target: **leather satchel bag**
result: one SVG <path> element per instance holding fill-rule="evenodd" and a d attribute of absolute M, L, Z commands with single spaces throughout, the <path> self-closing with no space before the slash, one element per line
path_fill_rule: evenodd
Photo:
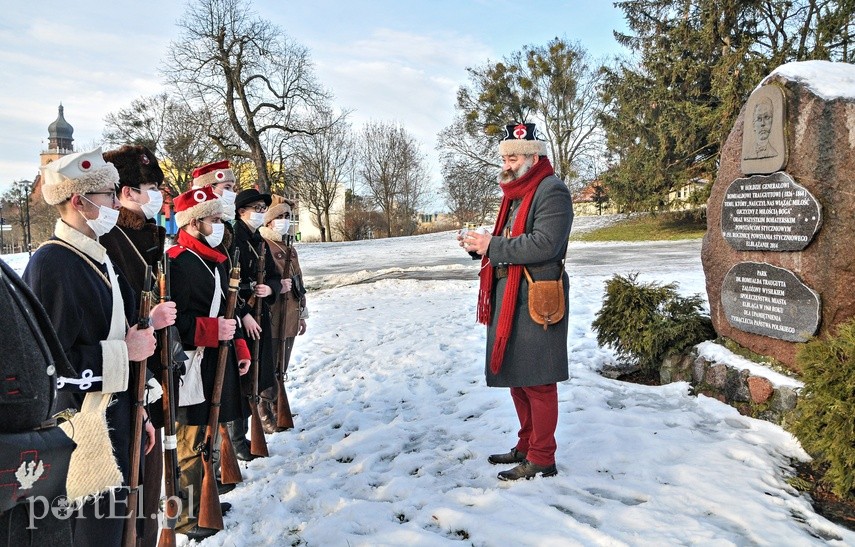
<path fill-rule="evenodd" d="M 536 323 L 542 325 L 545 331 L 552 324 L 558 323 L 565 315 L 565 302 L 563 284 L 563 267 L 557 280 L 534 281 L 529 273 L 528 268 L 524 267 L 524 271 L 528 284 L 528 306 L 531 319 Z"/>

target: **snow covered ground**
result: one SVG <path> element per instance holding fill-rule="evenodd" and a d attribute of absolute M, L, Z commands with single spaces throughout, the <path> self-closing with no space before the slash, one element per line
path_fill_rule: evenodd
<path fill-rule="evenodd" d="M 478 265 L 457 246 L 452 232 L 408 238 L 297 246 L 310 291 L 308 330 L 296 343 L 287 385 L 297 429 L 268 436 L 271 457 L 244 464 L 244 482 L 222 499 L 234 505 L 225 518 L 226 530 L 205 541 L 205 545 L 306 545 L 310 546 L 467 545 L 855 545 L 855 534 L 815 514 L 807 497 L 788 486 L 792 459 L 807 458 L 796 439 L 776 425 L 740 416 L 734 409 L 710 398 L 689 396 L 686 382 L 652 388 L 602 378 L 596 371 L 614 359 L 611 351 L 598 347 L 590 325 L 601 304 L 604 281 L 616 273 L 640 272 L 639 280 L 678 281 L 682 294 L 704 293 L 699 241 L 643 243 L 570 243 L 567 266 L 570 277 L 570 380 L 559 385 L 558 477 L 500 484 L 486 455 L 507 450 L 515 444 L 517 424 L 508 390 L 485 388 L 483 375 L 484 327 L 474 323 Z M 26 254 L 4 256 L 20 273 L 26 265 Z M 727 350 L 709 343 L 705 352 L 730 360 Z M 584 229 L 589 220 L 578 218 L 574 229 Z"/>

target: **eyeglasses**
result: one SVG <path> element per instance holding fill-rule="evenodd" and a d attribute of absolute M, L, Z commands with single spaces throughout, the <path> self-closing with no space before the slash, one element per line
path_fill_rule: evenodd
<path fill-rule="evenodd" d="M 104 191 L 100 192 L 87 192 L 86 195 L 106 195 L 111 197 L 112 203 L 116 203 L 118 201 L 116 192 L 112 191 Z"/>
<path fill-rule="evenodd" d="M 263 204 L 258 204 L 260 205 L 251 206 L 250 208 L 254 210 L 255 212 L 262 213 L 266 212 L 268 210 L 268 206 Z"/>

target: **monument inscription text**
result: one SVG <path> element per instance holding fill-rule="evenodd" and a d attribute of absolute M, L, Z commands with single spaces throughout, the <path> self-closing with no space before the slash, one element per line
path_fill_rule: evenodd
<path fill-rule="evenodd" d="M 797 183 L 787 173 L 779 172 L 768 176 L 758 175 L 734 180 L 727 188 L 722 205 L 721 221 L 723 237 L 735 249 L 741 251 L 801 251 L 812 241 L 818 230 L 821 222 L 821 209 L 818 201 L 807 189 Z"/>
<path fill-rule="evenodd" d="M 817 331 L 820 318 L 820 296 L 799 280 L 793 272 L 766 263 L 743 262 L 734 265 L 726 275 L 722 285 L 721 302 L 726 319 L 732 327 L 748 332 L 794 342 L 805 342 Z"/>

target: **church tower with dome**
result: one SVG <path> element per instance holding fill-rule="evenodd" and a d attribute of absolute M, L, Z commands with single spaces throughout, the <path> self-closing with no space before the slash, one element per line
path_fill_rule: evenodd
<path fill-rule="evenodd" d="M 64 119 L 64 108 L 60 102 L 58 109 L 58 118 L 48 126 L 48 148 L 40 153 L 41 165 L 43 166 L 63 156 L 74 152 L 73 143 L 73 127 Z"/>

